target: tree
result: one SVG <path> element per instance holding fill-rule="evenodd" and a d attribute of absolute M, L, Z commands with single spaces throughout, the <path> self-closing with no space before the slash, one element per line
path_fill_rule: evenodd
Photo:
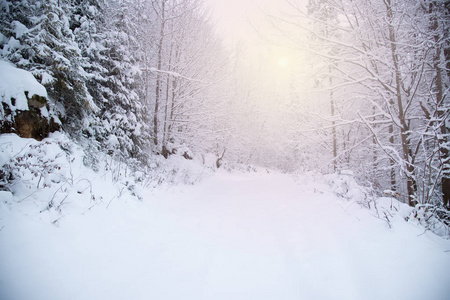
<path fill-rule="evenodd" d="M 326 42 L 331 36 L 338 34 L 334 28 L 338 22 L 337 17 L 337 13 L 334 7 L 328 4 L 327 1 L 321 0 L 310 0 L 308 3 L 308 14 L 314 19 L 312 22 L 318 34 L 312 36 L 313 39 L 317 39 L 320 43 Z M 330 114 L 331 120 L 332 143 L 333 167 L 334 172 L 336 172 L 338 168 L 338 155 L 337 142 L 336 123 L 335 119 L 336 115 L 336 107 L 333 89 L 330 88 L 333 86 L 333 71 L 336 61 L 331 56 L 335 55 L 336 49 L 329 48 L 329 57 L 325 58 L 327 65 L 327 75 L 325 75 L 329 89 Z"/>
<path fill-rule="evenodd" d="M 85 83 L 86 78 L 81 65 L 81 53 L 69 24 L 69 18 L 72 8 L 70 2 L 60 0 L 36 1 L 32 4 L 25 0 L 12 4 L 7 1 L 2 1 L 4 9 L 9 11 L 11 16 L 9 25 L 5 24 L 7 30 L 11 36 L 13 26 L 20 46 L 4 52 L 4 58 L 33 73 L 47 89 L 50 97 L 60 106 L 60 113 L 67 131 L 75 132 L 74 128 L 80 125 L 79 121 L 83 119 L 86 111 L 95 111 L 97 108 L 87 90 Z M 24 20 L 25 24 L 19 22 Z"/>
<path fill-rule="evenodd" d="M 327 69 L 320 65 L 333 78 L 328 85 L 333 96 L 333 112 L 340 111 L 339 115 L 331 118 L 330 128 L 334 130 L 337 141 L 347 165 L 352 164 L 351 156 L 358 164 L 366 165 L 371 161 L 373 173 L 385 169 L 391 171 L 390 182 L 381 183 L 385 188 L 389 185 L 405 195 L 405 200 L 412 206 L 430 201 L 437 196 L 434 182 L 441 177 L 446 184 L 446 179 L 442 175 L 446 160 L 445 147 L 439 147 L 439 152 L 434 145 L 444 145 L 447 131 L 443 125 L 449 108 L 439 100 L 445 95 L 439 93 L 439 86 L 448 84 L 448 79 L 439 78 L 445 63 L 442 47 L 444 39 L 443 23 L 436 24 L 436 15 L 430 14 L 430 4 L 415 0 L 405 1 L 386 0 L 382 4 L 369 1 L 325 1 L 310 1 L 309 15 L 297 8 L 296 19 L 282 18 L 282 31 L 287 28 L 305 30 L 314 38 L 302 45 L 297 45 L 300 49 L 314 54 L 316 59 L 326 63 Z M 373 154 L 370 158 L 359 155 L 369 148 Z M 443 21 L 445 13 L 442 4 L 439 20 Z M 337 15 L 333 18 L 323 12 L 335 11 Z M 302 20 L 307 17 L 311 26 Z M 353 109 L 345 109 L 351 103 Z M 440 28 L 437 32 L 431 28 Z"/>
<path fill-rule="evenodd" d="M 166 157 L 187 145 L 192 148 L 203 148 L 208 138 L 203 132 L 206 128 L 210 128 L 210 122 L 215 122 L 218 114 L 217 107 L 217 96 L 212 96 L 213 87 L 217 82 L 218 78 L 222 77 L 224 57 L 220 40 L 216 37 L 211 24 L 207 20 L 207 15 L 202 9 L 202 2 L 197 0 L 184 0 L 180 1 L 152 1 L 153 9 L 158 21 L 153 23 L 155 27 L 153 31 L 159 33 L 152 38 L 156 41 L 156 47 L 153 51 L 154 62 L 150 69 L 154 75 L 154 82 L 153 141 L 156 152 Z"/>

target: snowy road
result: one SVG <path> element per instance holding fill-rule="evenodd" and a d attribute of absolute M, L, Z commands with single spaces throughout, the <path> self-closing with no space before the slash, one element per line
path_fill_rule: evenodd
<path fill-rule="evenodd" d="M 125 203 L 115 199 L 108 209 L 99 208 L 85 215 L 71 214 L 64 218 L 58 227 L 27 217 L 16 215 L 9 216 L 0 236 L 0 299 L 18 299 L 54 300 L 69 299 L 152 299 L 156 300 L 183 299 L 239 300 L 286 299 L 406 299 L 449 299 L 450 243 L 422 230 L 413 224 L 404 222 L 400 216 L 392 220 L 393 228 L 389 229 L 386 222 L 375 218 L 355 204 L 339 202 L 330 192 L 318 192 L 314 184 L 301 184 L 286 175 L 236 175 L 218 174 L 196 186 L 185 188 L 181 191 L 151 193 L 142 203 L 130 200 Z"/>

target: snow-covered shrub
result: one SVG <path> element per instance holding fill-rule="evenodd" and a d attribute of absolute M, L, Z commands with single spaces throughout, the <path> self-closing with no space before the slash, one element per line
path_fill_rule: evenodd
<path fill-rule="evenodd" d="M 78 145 L 61 132 L 57 132 L 42 141 L 21 138 L 14 134 L 0 134 L 0 190 L 3 191 L 2 203 L 11 209 L 40 213 L 47 212 L 46 216 L 53 222 L 63 216 L 69 207 L 84 212 L 98 205 L 108 206 L 112 200 L 117 201 L 123 199 L 142 199 L 142 187 L 146 175 L 142 172 L 137 173 L 124 163 L 113 159 L 109 156 L 101 152 L 97 153 L 97 173 L 85 165 L 88 154 Z"/>
<path fill-rule="evenodd" d="M 23 194 L 29 191 L 33 192 L 45 188 L 49 188 L 62 183 L 68 183 L 73 185 L 75 180 L 72 165 L 75 159 L 72 155 L 74 144 L 61 133 L 56 133 L 50 138 L 45 139 L 41 142 L 31 139 L 24 139 L 12 134 L 4 134 L 0 136 L 0 161 L 2 176 L 1 189 L 10 191 L 14 194 Z"/>
<path fill-rule="evenodd" d="M 61 163 L 59 158 L 65 154 L 62 152 L 55 155 L 47 155 L 51 143 L 47 141 L 46 142 L 35 144 L 29 144 L 25 146 L 22 152 L 11 158 L 2 167 L 2 171 L 5 175 L 3 182 L 3 186 L 7 187 L 7 181 L 12 182 L 11 189 L 16 185 L 20 185 L 24 184 L 28 189 L 32 189 L 34 184 L 36 184 L 36 188 L 44 187 L 50 187 L 54 183 L 59 184 L 65 176 L 65 170 L 62 170 Z"/>
<path fill-rule="evenodd" d="M 443 237 L 450 238 L 450 212 L 443 208 L 435 205 L 429 204 L 417 204 L 406 219 L 419 224 L 423 226 L 427 229 L 438 235 Z"/>
<path fill-rule="evenodd" d="M 325 175 L 328 184 L 331 188 L 331 191 L 340 198 L 356 203 L 369 210 L 372 215 L 377 218 L 384 221 L 391 227 L 394 218 L 416 223 L 440 236 L 450 238 L 450 213 L 444 208 L 434 205 L 428 204 L 422 205 L 420 204 L 413 208 L 406 204 L 399 201 L 399 194 L 388 190 L 384 191 L 385 196 L 381 197 L 377 196 L 375 191 L 370 188 L 359 185 L 354 178 L 351 171 L 341 171 L 340 174 Z"/>
<path fill-rule="evenodd" d="M 359 185 L 356 181 L 353 175 L 352 171 L 343 170 L 338 174 L 333 174 L 325 176 L 334 194 L 341 198 L 348 200 L 355 201 L 359 203 L 367 203 L 372 197 L 373 192 L 369 188 Z"/>
<path fill-rule="evenodd" d="M 170 155 L 167 159 L 160 155 L 153 156 L 152 161 L 149 166 L 145 171 L 145 174 L 142 185 L 146 187 L 151 187 L 155 188 L 159 186 L 165 186 L 169 185 L 172 186 L 181 184 L 190 185 L 197 183 L 214 172 L 214 169 L 206 166 L 202 164 L 202 159 L 194 156 L 193 159 L 185 159 L 182 155 Z M 139 171 L 137 175 L 142 176 L 142 175 Z"/>

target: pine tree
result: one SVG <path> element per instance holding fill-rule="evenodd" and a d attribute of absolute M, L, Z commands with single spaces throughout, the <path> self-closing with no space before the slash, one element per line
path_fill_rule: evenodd
<path fill-rule="evenodd" d="M 143 116 L 142 97 L 140 81 L 141 73 L 136 56 L 137 42 L 131 29 L 137 25 L 130 20 L 129 8 L 126 3 L 119 4 L 113 3 L 107 3 L 103 5 L 98 5 L 96 10 L 91 6 L 89 11 L 98 13 L 91 21 L 96 23 L 95 32 L 90 32 L 90 45 L 85 44 L 83 48 L 87 60 L 85 68 L 88 74 L 88 88 L 100 110 L 92 122 L 89 134 L 95 136 L 105 150 L 125 158 L 133 157 L 142 159 L 147 143 L 145 135 L 147 131 L 142 121 Z M 89 16 L 85 16 L 83 25 L 89 22 Z"/>
<path fill-rule="evenodd" d="M 82 61 L 81 53 L 69 24 L 69 18 L 73 8 L 70 2 L 61 0 L 35 1 L 24 1 L 14 2 L 2 1 L 3 12 L 11 15 L 7 19 L 10 25 L 6 24 L 4 31 L 9 35 L 9 42 L 3 46 L 3 58 L 14 63 L 19 67 L 30 71 L 47 89 L 49 96 L 56 104 L 65 129 L 70 133 L 75 134 L 83 119 L 88 111 L 95 111 L 97 108 L 87 90 L 86 83 L 86 75 L 81 65 Z M 14 42 L 14 38 L 20 42 L 20 46 L 14 47 L 7 46 Z M 11 36 L 14 31 L 16 36 Z"/>

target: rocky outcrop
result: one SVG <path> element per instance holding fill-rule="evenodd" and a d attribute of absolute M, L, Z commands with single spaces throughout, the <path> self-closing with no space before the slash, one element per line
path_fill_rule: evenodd
<path fill-rule="evenodd" d="M 42 115 L 42 109 L 48 110 L 49 109 L 46 98 L 38 95 L 33 95 L 30 99 L 26 91 L 25 96 L 27 97 L 29 110 L 11 110 L 5 102 L 1 103 L 3 104 L 4 119 L 0 121 L 0 133 L 14 133 L 24 138 L 33 138 L 40 141 L 48 136 L 52 132 L 60 130 L 60 125 L 56 122 L 53 117 L 47 117 Z M 10 99 L 10 103 L 14 106 L 15 98 Z"/>
<path fill-rule="evenodd" d="M 8 62 L 0 60 L 0 133 L 15 133 L 20 136 L 26 138 L 33 138 L 37 140 L 42 140 L 51 133 L 60 129 L 60 123 L 56 114 L 50 110 L 46 88 L 37 81 L 33 74 L 25 70 L 17 68 L 16 66 Z"/>

